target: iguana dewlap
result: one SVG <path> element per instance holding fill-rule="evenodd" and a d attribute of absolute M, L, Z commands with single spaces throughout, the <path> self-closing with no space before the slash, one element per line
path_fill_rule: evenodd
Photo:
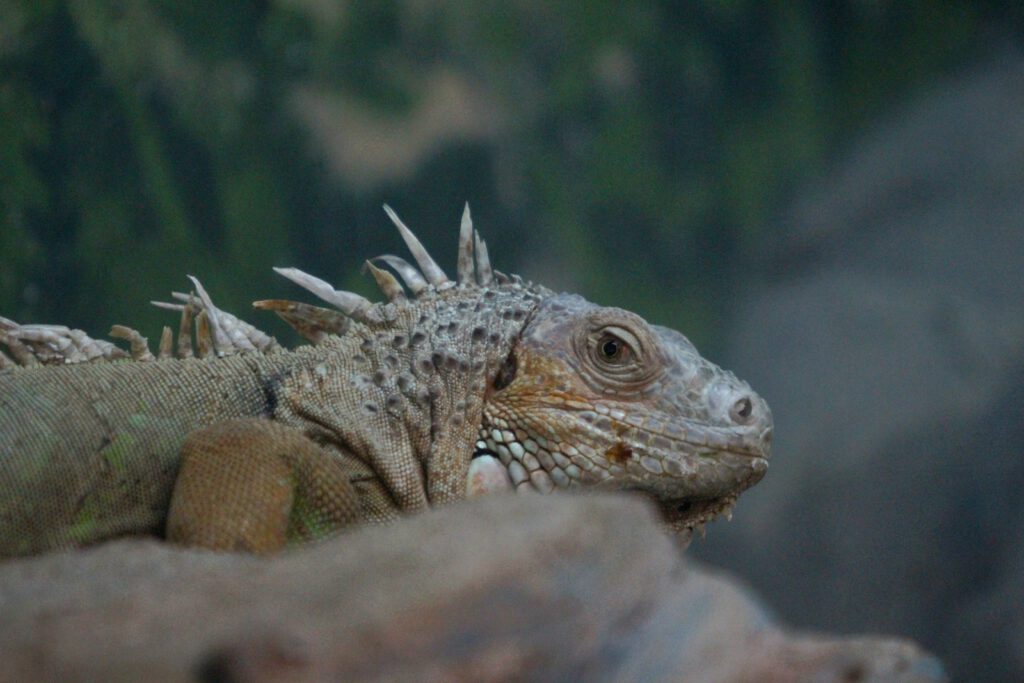
<path fill-rule="evenodd" d="M 419 267 L 393 256 L 380 257 L 403 281 L 367 262 L 387 300 L 376 304 L 292 268 L 277 271 L 334 305 L 334 310 L 286 301 L 256 302 L 282 316 L 312 343 L 290 350 L 215 306 L 196 279 L 196 295 L 178 295 L 183 327 L 174 358 L 168 329 L 154 358 L 137 332 L 117 326 L 114 333 L 131 341 L 132 358 L 112 345 L 63 327 L 22 325 L 0 318 L 0 397 L 0 556 L 23 555 L 131 534 L 165 534 L 174 541 L 210 547 L 265 552 L 361 523 L 378 523 L 464 497 L 497 491 L 540 492 L 586 487 L 634 490 L 651 495 L 676 527 L 691 528 L 730 508 L 738 493 L 760 480 L 766 471 L 772 428 L 770 409 L 746 384 L 701 357 L 684 336 L 620 309 L 603 307 L 492 271 L 484 244 L 472 229 L 467 208 L 460 236 L 457 282 L 451 282 L 390 210 Z M 198 357 L 193 356 L 190 325 L 195 319 Z"/>

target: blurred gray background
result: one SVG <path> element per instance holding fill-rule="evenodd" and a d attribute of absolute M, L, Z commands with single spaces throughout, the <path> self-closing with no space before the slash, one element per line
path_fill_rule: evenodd
<path fill-rule="evenodd" d="M 372 292 L 358 268 L 364 258 L 400 248 L 379 204 L 390 203 L 450 270 L 461 204 L 468 199 L 498 267 L 683 330 L 710 357 L 748 379 L 773 407 L 777 422 L 774 460 L 767 478 L 741 500 L 732 523 L 716 522 L 692 554 L 741 574 L 783 618 L 796 627 L 909 635 L 939 654 L 959 680 L 1024 681 L 1024 134 L 1024 8 L 1001 2 L 727 2 L 331 2 L 323 0 L 200 3 L 0 0 L 0 313 L 21 322 L 60 322 L 101 335 L 113 323 L 130 323 L 154 339 L 169 316 L 146 305 L 198 274 L 219 304 L 291 339 L 272 317 L 247 313 L 252 299 L 302 296 L 270 272 L 271 265 L 295 265 L 349 289 Z"/>

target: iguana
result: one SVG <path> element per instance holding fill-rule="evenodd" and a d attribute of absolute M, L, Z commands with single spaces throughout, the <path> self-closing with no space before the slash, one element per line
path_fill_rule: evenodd
<path fill-rule="evenodd" d="M 21 325 L 1 318 L 0 391 L 0 556 L 18 556 L 136 534 L 164 534 L 173 541 L 221 549 L 266 552 L 358 523 L 378 523 L 459 499 L 497 491 L 538 492 L 587 487 L 637 490 L 658 500 L 670 525 L 689 530 L 730 509 L 740 492 L 760 480 L 766 471 L 773 423 L 766 403 L 732 374 L 703 359 L 683 335 L 620 309 L 604 307 L 492 270 L 485 243 L 473 228 L 467 204 L 460 228 L 456 282 L 452 282 L 390 208 L 385 207 L 419 266 L 389 254 L 365 263 L 387 300 L 374 303 L 293 268 L 274 269 L 334 306 L 330 309 L 282 300 L 257 301 L 255 307 L 275 311 L 312 343 L 291 350 L 216 306 L 195 277 L 193 294 L 175 294 L 182 321 L 175 353 L 170 329 L 165 328 L 157 358 L 137 331 L 115 325 L 111 335 L 130 340 L 132 358 L 118 347 L 62 326 Z"/>

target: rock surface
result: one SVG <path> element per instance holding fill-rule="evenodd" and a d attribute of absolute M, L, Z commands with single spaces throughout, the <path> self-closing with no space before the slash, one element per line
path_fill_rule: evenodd
<path fill-rule="evenodd" d="M 698 544 L 697 555 L 743 574 L 788 621 L 807 628 L 896 632 L 914 637 L 943 657 L 955 678 L 1007 682 L 1024 680 L 1024 602 L 1022 598 L 1024 481 L 1024 181 L 1024 59 L 1016 52 L 942 82 L 865 136 L 829 176 L 798 199 L 784 221 L 788 238 L 777 242 L 760 282 L 746 282 L 750 296 L 736 322 L 728 366 L 750 381 L 771 404 L 777 424 L 772 467 L 763 485 L 743 496 L 733 525 L 714 527 L 714 543 Z"/>
<path fill-rule="evenodd" d="M 223 555 L 181 549 L 151 541 L 123 540 L 92 549 L 14 561 L 0 567 L 0 680 L 144 680 L 151 681 L 464 680 L 719 681 L 944 681 L 940 663 L 908 642 L 877 638 L 847 639 L 790 635 L 778 627 L 748 591 L 730 580 L 688 565 L 640 501 L 616 497 L 511 497 L 449 507 L 384 528 L 369 529 L 275 558 Z"/>

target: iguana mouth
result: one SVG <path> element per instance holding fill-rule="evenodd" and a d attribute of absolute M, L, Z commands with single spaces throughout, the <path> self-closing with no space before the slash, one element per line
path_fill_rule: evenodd
<path fill-rule="evenodd" d="M 629 413 L 622 409 L 598 403 L 585 403 L 581 401 L 576 406 L 560 401 L 551 401 L 550 405 L 557 414 L 555 419 L 574 419 L 573 429 L 578 431 L 580 436 L 589 436 L 592 443 L 613 439 L 628 449 L 659 451 L 664 454 L 678 454 L 684 456 L 712 456 L 723 453 L 765 459 L 769 457 L 774 428 L 769 424 L 758 432 L 750 427 L 710 425 L 702 419 L 668 415 L 654 411 L 643 415 Z M 503 417 L 509 422 L 544 422 L 544 410 L 531 415 L 515 416 L 502 411 L 496 411 L 494 422 L 501 422 Z M 540 398 L 538 403 L 547 404 L 546 399 Z"/>
<path fill-rule="evenodd" d="M 756 434 L 750 430 L 716 426 L 689 419 L 674 419 L 655 413 L 642 418 L 585 410 L 563 412 L 562 419 L 575 418 L 566 430 L 575 435 L 571 446 L 560 445 L 574 464 L 583 465 L 589 476 L 582 476 L 582 482 L 602 488 L 635 489 L 653 493 L 661 500 L 710 500 L 760 480 L 767 469 L 773 430 L 768 426 Z M 492 430 L 490 446 L 500 452 L 501 439 L 494 439 L 496 430 Z M 502 430 L 501 437 L 508 437 L 510 432 Z"/>
<path fill-rule="evenodd" d="M 576 416 L 596 430 L 598 434 L 613 434 L 636 449 L 648 448 L 666 453 L 678 453 L 684 455 L 713 455 L 722 453 L 767 459 L 772 437 L 772 428 L 768 427 L 757 435 L 746 429 L 712 426 L 697 420 L 653 414 L 650 418 L 637 418 L 627 415 L 620 417 L 613 413 L 607 415 L 588 410 L 576 412 Z"/>
<path fill-rule="evenodd" d="M 739 494 L 735 493 L 709 500 L 692 500 L 664 501 L 657 503 L 663 522 L 670 532 L 675 534 L 699 531 L 703 537 L 707 524 L 719 517 L 724 516 L 731 521 L 732 509 L 736 502 Z"/>
<path fill-rule="evenodd" d="M 494 417 L 480 431 L 473 457 L 493 456 L 495 466 L 507 475 L 507 482 L 501 485 L 496 474 L 490 481 L 506 488 L 543 493 L 582 486 L 608 490 L 634 490 L 652 494 L 660 500 L 686 503 L 699 512 L 718 513 L 726 504 L 715 509 L 709 502 L 750 486 L 762 478 L 767 469 L 771 430 L 767 428 L 755 439 L 749 437 L 742 443 L 724 429 L 703 427 L 700 438 L 695 442 L 665 436 L 666 429 L 657 432 L 601 416 L 599 420 L 587 419 L 597 413 L 568 411 L 562 413 L 560 424 L 565 432 L 573 434 L 572 442 L 541 437 L 543 419 L 533 414 L 520 417 L 514 428 L 504 418 Z M 726 438 L 709 438 L 713 429 Z M 692 433 L 674 427 L 673 434 Z M 665 423 L 659 420 L 649 420 L 658 426 Z M 687 514 L 699 521 L 700 515 Z"/>
<path fill-rule="evenodd" d="M 669 533 L 676 535 L 687 535 L 683 540 L 687 542 L 694 531 L 699 531 L 703 536 L 707 524 L 722 515 L 731 520 L 732 509 L 736 502 L 740 491 L 713 498 L 698 498 L 690 497 L 658 501 L 656 505 L 661 519 Z M 498 481 L 502 482 L 495 488 L 493 479 L 481 487 L 479 481 L 475 491 L 469 495 L 494 492 L 498 490 L 509 490 L 505 466 L 498 464 L 499 454 L 495 451 L 485 447 L 478 447 L 474 452 L 472 458 L 476 463 L 486 463 L 483 468 L 491 478 L 498 472 Z M 515 487 L 516 492 L 536 493 L 537 489 L 528 480 Z M 643 489 L 614 487 L 610 486 L 606 489 L 618 488 L 624 492 L 644 493 Z M 581 491 L 590 490 L 601 490 L 606 487 L 599 486 L 576 489 Z M 756 483 L 757 477 L 746 485 L 744 489 Z"/>

